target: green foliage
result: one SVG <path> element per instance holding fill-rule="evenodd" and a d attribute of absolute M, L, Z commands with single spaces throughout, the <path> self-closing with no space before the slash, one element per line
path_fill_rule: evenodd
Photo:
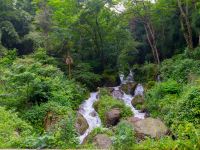
<path fill-rule="evenodd" d="M 101 96 L 99 101 L 98 101 L 94 103 L 94 107 L 98 113 L 101 119 L 105 126 L 106 122 L 106 113 L 112 109 L 113 108 L 119 108 L 121 113 L 120 114 L 122 118 L 125 118 L 133 115 L 131 110 L 130 107 L 125 106 L 125 104 L 123 102 L 113 98 L 111 96 L 105 95 L 106 96 Z"/>
<path fill-rule="evenodd" d="M 174 127 L 178 133 L 178 139 L 175 139 L 175 140 L 168 136 L 166 137 L 164 137 L 158 140 L 156 139 L 152 139 L 148 138 L 134 146 L 134 148 L 138 150 L 149 150 L 153 149 L 157 150 L 176 149 L 180 150 L 184 149 L 191 150 L 197 150 L 200 148 L 200 144 L 199 140 L 200 134 L 199 129 L 195 129 L 193 125 L 191 124 L 184 124 L 182 125 L 174 126 Z"/>
<path fill-rule="evenodd" d="M 153 116 L 158 116 L 165 120 L 168 124 L 178 123 L 176 124 L 178 124 L 185 121 L 193 123 L 194 125 L 198 125 L 200 121 L 199 118 L 199 107 L 200 109 L 199 100 L 199 95 L 200 91 L 199 90 L 199 86 L 190 85 L 184 86 L 181 91 L 180 89 L 180 85 L 178 84 L 174 81 L 169 81 L 165 82 L 156 84 L 151 90 L 150 89 L 146 95 L 145 105 L 147 109 L 151 112 Z"/>
<path fill-rule="evenodd" d="M 102 75 L 102 81 L 105 87 L 106 86 L 110 87 L 117 86 L 119 81 L 118 80 L 118 74 L 115 74 L 117 73 L 113 70 L 104 70 L 103 74 Z"/>
<path fill-rule="evenodd" d="M 155 81 L 157 78 L 158 72 L 159 74 L 159 69 L 157 65 L 155 64 L 147 63 L 142 66 L 136 65 L 134 65 L 133 68 L 135 75 L 134 77 L 136 81 L 141 82 Z"/>
<path fill-rule="evenodd" d="M 7 54 L 2 57 L 0 66 L 1 68 L 1 74 L 0 79 L 1 83 L 0 90 L 0 106 L 4 106 L 10 109 L 14 109 L 18 111 L 20 117 L 33 126 L 33 134 L 29 133 L 22 141 L 20 137 L 18 142 L 15 138 L 16 138 L 13 134 L 13 141 L 11 140 L 11 145 L 14 140 L 15 144 L 10 146 L 9 143 L 4 143 L 13 148 L 17 147 L 24 148 L 75 148 L 78 143 L 77 136 L 78 136 L 75 130 L 75 119 L 75 112 L 84 99 L 86 99 L 87 95 L 88 95 L 86 89 L 85 89 L 73 80 L 67 80 L 62 72 L 55 66 L 56 62 L 52 57 L 49 57 L 43 49 L 39 49 L 35 54 L 27 56 L 23 58 L 16 58 L 14 51 L 11 51 Z M 56 120 L 49 130 L 45 132 L 45 119 L 50 111 L 56 119 Z M 3 148 L 7 147 L 6 145 L 1 147 Z M 21 131 L 21 127 L 19 130 Z"/>
<path fill-rule="evenodd" d="M 184 83 L 188 82 L 188 78 L 190 74 L 200 74 L 200 69 L 199 71 L 200 65 L 200 61 L 198 60 L 191 59 L 189 58 L 185 58 L 185 56 L 183 55 L 180 55 L 176 56 L 171 59 L 165 60 L 161 65 L 161 70 L 160 68 L 161 75 L 164 80 L 166 80 L 170 78 L 176 80 L 177 82 Z"/>
<path fill-rule="evenodd" d="M 128 149 L 133 149 L 135 142 L 135 138 L 133 128 L 130 124 L 128 124 L 125 122 L 120 122 L 117 126 L 115 131 L 115 135 L 113 141 L 114 150 L 115 149 L 119 149 L 119 150 L 123 149 L 130 150 Z"/>
<path fill-rule="evenodd" d="M 68 116 L 72 115 L 68 113 L 73 112 L 69 106 L 67 107 L 57 102 L 49 101 L 51 102 L 49 102 L 42 104 L 39 107 L 38 105 L 34 106 L 30 109 L 23 112 L 22 113 L 21 117 L 28 122 L 30 122 L 34 127 L 34 129 L 36 129 L 41 132 L 41 131 L 43 132 L 44 130 L 45 122 L 44 120 L 48 112 L 51 112 L 54 116 L 54 117 L 58 118 L 58 121 L 64 117 L 64 116 Z"/>
<path fill-rule="evenodd" d="M 42 135 L 38 137 L 35 136 L 31 136 L 25 139 L 20 145 L 20 147 L 25 148 L 64 148 L 62 149 L 71 148 L 76 148 L 78 144 L 77 135 L 77 134 L 74 127 L 74 118 L 73 114 L 71 117 L 63 117 L 54 127 L 51 131 L 47 132 Z"/>
<path fill-rule="evenodd" d="M 170 80 L 169 81 L 161 83 L 157 83 L 153 88 L 149 90 L 146 94 L 145 104 L 146 108 L 150 111 L 153 116 L 164 116 L 170 113 L 171 113 L 170 109 L 173 108 L 174 104 L 176 103 L 176 99 L 181 91 L 181 87 L 176 81 Z"/>
<path fill-rule="evenodd" d="M 52 64 L 56 61 L 51 58 L 47 57 L 41 50 L 33 56 L 34 57 L 30 56 L 23 59 L 18 59 L 14 61 L 10 68 L 3 68 L 5 72 L 2 72 L 1 80 L 5 83 L 2 89 L 2 94 L 0 98 L 1 105 L 4 104 L 8 106 L 13 106 L 19 109 L 28 107 L 28 105 L 39 105 L 42 103 L 49 101 L 57 101 L 62 105 L 69 106 L 71 105 L 73 109 L 77 109 L 79 105 L 86 97 L 86 90 L 79 85 L 74 82 L 75 81 L 70 81 L 66 80 L 62 72 Z"/>
<path fill-rule="evenodd" d="M 101 77 L 99 77 L 101 76 L 92 72 L 92 68 L 91 68 L 90 64 L 85 63 L 81 63 L 77 65 L 73 70 L 73 78 L 77 81 L 85 85 L 91 90 L 95 90 L 95 89 L 100 82 Z"/>
<path fill-rule="evenodd" d="M 111 130 L 107 128 L 98 127 L 98 128 L 93 129 L 93 130 L 89 135 L 86 141 L 87 142 L 86 145 L 83 146 L 86 148 L 92 148 L 90 147 L 94 148 L 96 146 L 92 145 L 89 145 L 93 142 L 93 138 L 98 134 L 105 134 L 109 136 L 110 137 L 112 137 L 114 134 L 115 133 Z"/>
<path fill-rule="evenodd" d="M 185 50 L 185 55 L 190 58 L 196 60 L 200 60 L 200 47 L 195 48 L 193 51 L 191 51 L 188 49 Z"/>
<path fill-rule="evenodd" d="M 31 131 L 33 131 L 33 128 L 28 124 L 19 118 L 16 113 L 15 113 L 11 111 L 7 111 L 4 107 L 0 107 L 0 148 L 11 148 L 18 147 L 18 145 L 24 141 L 30 134 L 35 134 Z"/>

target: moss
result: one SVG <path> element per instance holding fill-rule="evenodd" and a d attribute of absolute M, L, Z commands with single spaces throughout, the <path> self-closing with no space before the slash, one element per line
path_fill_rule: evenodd
<path fill-rule="evenodd" d="M 130 83 L 124 84 L 121 86 L 121 88 L 126 94 L 130 94 L 134 95 L 135 90 L 137 86 L 137 84 L 135 81 L 134 83 Z"/>
<path fill-rule="evenodd" d="M 141 95 L 136 95 L 133 99 L 131 103 L 132 103 L 133 106 L 135 106 L 139 104 L 143 104 L 144 102 L 144 97 Z"/>
<path fill-rule="evenodd" d="M 123 102 L 113 98 L 111 96 L 105 95 L 103 96 L 101 96 L 99 101 L 95 102 L 94 105 L 95 110 L 97 111 L 104 125 L 105 125 L 106 121 L 105 117 L 107 112 L 111 110 L 113 108 L 119 108 L 121 112 L 121 114 L 120 114 L 122 118 L 128 117 L 133 115 L 133 114 L 131 110 L 129 106 L 128 108 Z"/>

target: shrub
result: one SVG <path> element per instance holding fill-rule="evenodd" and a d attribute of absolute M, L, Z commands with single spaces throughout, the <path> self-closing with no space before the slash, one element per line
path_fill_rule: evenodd
<path fill-rule="evenodd" d="M 45 64 L 45 65 L 41 63 L 30 57 L 27 57 L 23 59 L 19 59 L 15 60 L 9 69 L 5 68 L 4 69 L 0 78 L 0 80 L 4 83 L 0 91 L 1 95 L 0 96 L 0 104 L 12 107 L 16 107 L 18 109 L 23 109 L 29 107 L 29 106 L 40 105 L 45 102 L 50 101 L 58 101 L 64 105 L 72 105 L 73 109 L 77 109 L 81 102 L 85 99 L 87 95 L 87 91 L 82 87 L 78 84 L 73 81 L 66 80 L 63 74 L 59 69 L 52 65 Z"/>
<path fill-rule="evenodd" d="M 190 84 L 186 86 L 185 84 L 182 89 L 183 90 L 180 90 L 180 86 L 177 82 L 173 81 L 166 81 L 168 82 L 159 83 L 146 93 L 145 107 L 149 110 L 152 115 L 156 117 L 160 117 L 165 120 L 165 122 L 169 125 L 176 123 L 177 124 L 187 121 L 188 122 L 194 123 L 194 125 L 198 125 L 200 122 L 200 115 L 199 111 L 200 105 L 199 101 L 200 97 L 200 87 L 195 85 L 195 86 Z"/>
<path fill-rule="evenodd" d="M 11 111 L 7 111 L 5 108 L 1 107 L 0 108 L 0 148 L 18 148 L 21 142 L 22 143 L 30 134 L 34 134 L 33 132 L 33 128 L 28 124 L 19 118 L 18 118 L 17 114 Z"/>
<path fill-rule="evenodd" d="M 70 148 L 75 148 L 78 146 L 78 142 L 77 135 L 76 131 L 74 127 L 74 117 L 73 115 L 70 117 L 65 117 L 56 124 L 53 129 L 48 132 L 47 132 L 40 136 L 39 137 L 31 136 L 25 139 L 20 145 L 20 147 L 25 148 L 37 148 L 41 149 L 42 148 L 61 148 L 65 149 Z"/>
<path fill-rule="evenodd" d="M 185 55 L 190 58 L 196 60 L 200 60 L 200 47 L 195 48 L 192 52 L 190 49 L 186 49 L 185 51 Z"/>
<path fill-rule="evenodd" d="M 172 118 L 170 119 L 174 121 L 172 122 L 178 123 L 178 124 L 186 121 L 194 124 L 195 125 L 199 125 L 200 123 L 200 110 L 199 112 L 200 104 L 200 88 L 199 86 L 195 86 L 187 85 L 184 90 L 182 95 L 177 99 L 177 102 L 174 108 L 174 109 L 170 110 L 173 112 L 167 115 L 168 118 Z"/>
<path fill-rule="evenodd" d="M 135 65 L 133 68 L 134 70 L 134 79 L 139 82 L 142 82 L 155 81 L 157 77 L 159 71 L 159 67 L 155 64 L 147 63 L 142 66 Z"/>
<path fill-rule="evenodd" d="M 125 122 L 120 122 L 117 126 L 115 131 L 115 135 L 113 139 L 113 143 L 114 149 L 120 149 L 118 150 L 124 149 L 128 150 L 129 149 L 133 149 L 133 147 L 135 143 L 135 139 L 134 134 L 133 127 Z"/>
<path fill-rule="evenodd" d="M 22 114 L 21 117 L 28 122 L 29 122 L 33 125 L 34 129 L 39 131 L 40 132 L 44 132 L 44 125 L 45 127 L 44 121 L 46 116 L 48 112 L 51 112 L 58 120 L 59 121 L 65 116 L 69 116 L 69 112 L 71 112 L 71 108 L 69 106 L 68 108 L 65 106 L 59 105 L 59 103 L 50 101 L 50 102 L 45 103 L 39 106 L 38 105 L 34 106 L 28 110 L 25 110 L 25 111 L 20 114 Z"/>
<path fill-rule="evenodd" d="M 182 83 L 186 83 L 188 82 L 188 78 L 190 74 L 200 74 L 200 61 L 198 60 L 190 59 L 186 58 L 182 58 L 182 55 L 177 55 L 179 56 L 174 57 L 171 59 L 166 60 L 162 62 L 160 71 L 161 73 L 161 77 L 165 80 L 172 79 L 177 81 L 178 82 Z"/>
<path fill-rule="evenodd" d="M 163 116 L 167 115 L 167 114 L 171 113 L 171 107 L 174 107 L 174 105 L 177 101 L 177 97 L 178 97 L 181 91 L 181 86 L 176 81 L 172 80 L 168 80 L 168 81 L 160 83 L 155 84 L 155 86 L 148 91 L 145 96 L 145 106 L 150 112 L 154 117 L 158 117 L 159 116 L 164 119 Z"/>
<path fill-rule="evenodd" d="M 91 90 L 95 90 L 98 85 L 99 84 L 101 79 L 100 75 L 96 74 L 92 72 L 92 69 L 90 65 L 86 63 L 81 63 L 76 66 L 75 67 L 73 70 L 73 78 L 77 81 L 81 83 L 87 87 Z"/>
<path fill-rule="evenodd" d="M 113 87 L 118 85 L 120 81 L 119 80 L 118 74 L 116 74 L 116 71 L 110 69 L 110 71 L 108 68 L 106 71 L 105 69 L 102 75 L 102 81 L 104 86 Z"/>

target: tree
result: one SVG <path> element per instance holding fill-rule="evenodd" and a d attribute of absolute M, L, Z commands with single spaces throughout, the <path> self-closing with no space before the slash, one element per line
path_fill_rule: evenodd
<path fill-rule="evenodd" d="M 157 64 L 160 64 L 159 49 L 158 51 L 157 44 L 156 33 L 154 27 L 152 23 L 151 16 L 151 9 L 152 5 L 151 2 L 142 0 L 143 1 L 131 0 L 130 0 L 128 4 L 130 8 L 130 5 L 132 5 L 131 8 L 133 8 L 129 11 L 132 11 L 134 13 L 134 17 L 132 18 L 136 21 L 134 22 L 139 22 L 143 24 L 146 34 L 147 39 L 152 51 L 152 54 L 154 59 Z"/>
<path fill-rule="evenodd" d="M 193 49 L 193 45 L 192 32 L 191 23 L 189 17 L 190 17 L 189 10 L 189 2 L 191 1 L 185 0 L 187 1 L 183 0 L 177 0 L 178 5 L 180 12 L 180 21 L 184 36 L 187 44 L 190 49 Z"/>

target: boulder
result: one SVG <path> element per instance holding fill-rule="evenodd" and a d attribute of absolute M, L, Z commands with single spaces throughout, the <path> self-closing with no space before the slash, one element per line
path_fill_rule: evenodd
<path fill-rule="evenodd" d="M 112 95 L 113 97 L 118 99 L 122 99 L 124 93 L 120 90 L 113 90 Z"/>
<path fill-rule="evenodd" d="M 97 113 L 94 111 L 90 113 L 90 116 L 95 117 L 97 116 Z"/>
<path fill-rule="evenodd" d="M 99 149 L 109 149 L 110 148 L 112 144 L 112 140 L 105 134 L 98 134 L 94 137 L 93 141 L 94 145 Z"/>
<path fill-rule="evenodd" d="M 78 113 L 76 118 L 75 127 L 77 132 L 81 135 L 83 135 L 85 132 L 89 127 L 89 126 L 86 119 L 79 113 Z"/>
<path fill-rule="evenodd" d="M 131 124 L 135 124 L 134 123 L 141 120 L 140 118 L 134 117 L 129 117 L 128 119 L 127 117 L 127 122 Z"/>
<path fill-rule="evenodd" d="M 159 138 L 167 134 L 168 133 L 168 129 L 163 122 L 159 119 L 149 118 L 147 118 L 145 119 L 133 122 L 134 129 L 136 133 L 136 135 L 139 135 L 140 137 L 149 136 L 152 138 Z"/>
<path fill-rule="evenodd" d="M 120 109 L 118 108 L 114 108 L 110 110 L 110 111 L 106 113 L 106 126 L 108 127 L 116 125 L 120 120 L 120 116 L 121 118 L 120 113 Z"/>
<path fill-rule="evenodd" d="M 135 106 L 139 104 L 143 104 L 144 102 L 144 97 L 141 95 L 138 95 L 134 96 L 134 97 L 131 102 L 133 106 Z"/>
<path fill-rule="evenodd" d="M 137 86 L 137 83 L 135 82 L 129 82 L 125 84 L 122 84 L 121 87 L 122 92 L 123 91 L 127 94 L 135 95 L 134 94 L 135 90 Z"/>

